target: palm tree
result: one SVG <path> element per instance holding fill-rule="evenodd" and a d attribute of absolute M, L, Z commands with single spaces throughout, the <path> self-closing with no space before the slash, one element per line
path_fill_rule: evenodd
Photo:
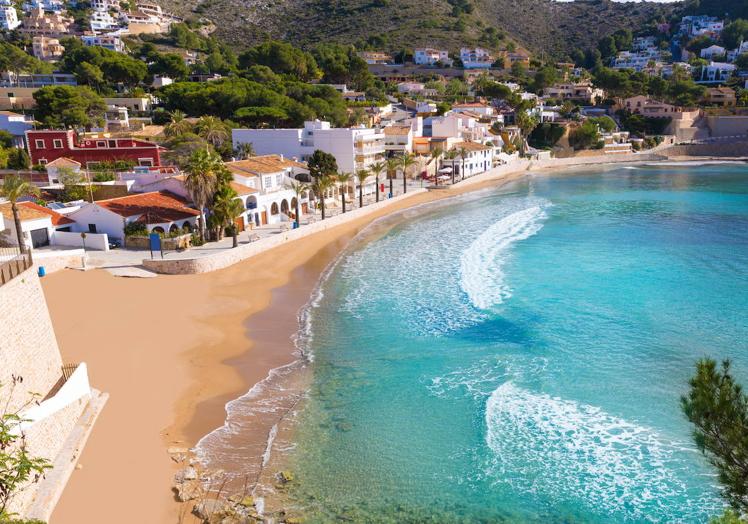
<path fill-rule="evenodd" d="M 217 148 L 222 146 L 223 144 L 229 137 L 228 129 L 221 119 L 214 116 L 207 115 L 201 117 L 196 124 L 197 134 Z"/>
<path fill-rule="evenodd" d="M 295 214 L 295 221 L 297 229 L 300 225 L 300 204 L 299 202 L 301 197 L 310 187 L 305 183 L 293 180 L 288 183 L 288 187 L 294 192 L 296 197 Z"/>
<path fill-rule="evenodd" d="M 359 208 L 363 207 L 363 188 L 364 184 L 371 174 L 366 169 L 362 169 L 356 172 L 356 178 L 359 183 Z"/>
<path fill-rule="evenodd" d="M 234 155 L 240 160 L 244 160 L 256 156 L 256 153 L 252 143 L 247 141 L 246 143 L 240 143 L 234 151 Z"/>
<path fill-rule="evenodd" d="M 340 185 L 341 196 L 342 206 L 342 213 L 346 213 L 346 203 L 345 199 L 349 183 L 353 176 L 349 173 L 338 173 L 335 178 Z"/>
<path fill-rule="evenodd" d="M 375 177 L 375 188 L 376 202 L 379 202 L 379 178 L 381 174 L 387 167 L 385 162 L 379 161 L 371 164 L 370 163 L 369 170 Z"/>
<path fill-rule="evenodd" d="M 416 163 L 416 159 L 411 154 L 406 152 L 399 158 L 403 176 L 403 194 L 407 193 L 407 175 L 408 169 Z"/>
<path fill-rule="evenodd" d="M 457 152 L 457 154 L 461 159 L 461 179 L 464 180 L 465 178 L 465 160 L 468 155 L 468 151 L 463 147 L 460 147 Z"/>
<path fill-rule="evenodd" d="M 396 157 L 392 157 L 386 160 L 386 164 L 387 174 L 389 181 L 389 191 L 390 197 L 394 196 L 393 181 L 396 175 L 396 171 L 400 165 L 400 160 Z"/>
<path fill-rule="evenodd" d="M 435 185 L 438 186 L 438 179 L 440 167 L 439 162 L 440 158 L 443 154 L 443 151 L 439 146 L 431 151 L 430 156 L 434 160 L 436 164 L 435 169 Z"/>
<path fill-rule="evenodd" d="M 214 214 L 223 228 L 230 228 L 232 236 L 234 249 L 238 246 L 238 229 L 236 224 L 236 220 L 244 211 L 244 207 L 240 199 L 238 199 L 235 191 L 221 191 L 215 196 L 212 208 Z"/>
<path fill-rule="evenodd" d="M 334 183 L 333 179 L 327 175 L 321 175 L 323 176 L 316 177 L 311 185 L 312 190 L 316 196 L 320 201 L 321 213 L 321 217 L 323 221 L 325 218 L 325 193 Z"/>
<path fill-rule="evenodd" d="M 457 151 L 453 149 L 448 151 L 444 154 L 444 158 L 449 160 L 451 161 L 455 159 L 457 155 Z M 455 182 L 455 177 L 454 162 L 451 162 L 451 172 L 452 182 L 451 182 L 454 186 Z"/>
<path fill-rule="evenodd" d="M 2 186 L 0 186 L 0 196 L 4 197 L 10 202 L 15 226 L 18 243 L 21 253 L 27 253 L 27 248 L 23 238 L 22 226 L 18 212 L 17 203 L 20 198 L 24 196 L 38 196 L 40 192 L 38 188 L 27 181 L 16 175 L 10 175 L 5 178 Z"/>
<path fill-rule="evenodd" d="M 165 136 L 170 137 L 174 137 L 182 135 L 190 131 L 192 126 L 186 119 L 186 115 L 182 111 L 176 110 L 170 113 L 171 122 L 165 126 L 164 131 Z"/>
<path fill-rule="evenodd" d="M 218 175 L 222 166 L 220 158 L 215 154 L 203 149 L 198 149 L 192 153 L 186 169 L 186 173 L 184 185 L 192 200 L 200 212 L 198 229 L 201 241 L 205 242 L 205 222 L 204 211 L 207 204 L 213 196 L 218 182 Z"/>

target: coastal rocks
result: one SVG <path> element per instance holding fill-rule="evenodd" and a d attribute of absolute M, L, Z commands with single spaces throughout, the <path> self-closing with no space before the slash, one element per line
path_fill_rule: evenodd
<path fill-rule="evenodd" d="M 175 475 L 175 483 L 179 484 L 183 483 L 187 481 L 192 481 L 197 479 L 198 475 L 197 471 L 194 467 L 190 466 L 178 471 Z"/>
<path fill-rule="evenodd" d="M 200 498 L 203 494 L 203 488 L 202 483 L 198 480 L 190 480 L 178 484 L 175 486 L 176 496 L 180 502 L 184 502 Z"/>
<path fill-rule="evenodd" d="M 193 511 L 194 515 L 206 522 L 219 522 L 224 518 L 224 514 L 228 508 L 226 501 L 219 499 L 204 499 L 194 506 Z M 215 517 L 219 517 L 221 520 L 216 520 Z"/>

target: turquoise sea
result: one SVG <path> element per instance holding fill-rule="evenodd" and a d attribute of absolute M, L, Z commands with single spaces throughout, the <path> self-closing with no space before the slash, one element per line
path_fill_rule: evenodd
<path fill-rule="evenodd" d="M 723 510 L 714 473 L 694 447 L 678 402 L 698 357 L 732 358 L 736 375 L 748 385 L 748 165 L 720 165 L 621 167 L 556 176 L 535 175 L 503 188 L 471 194 L 415 213 L 349 248 L 327 275 L 308 314 L 309 337 L 302 342 L 313 357 L 310 386 L 286 461 L 295 478 L 287 494 L 309 522 L 343 519 L 354 522 L 702 522 Z"/>

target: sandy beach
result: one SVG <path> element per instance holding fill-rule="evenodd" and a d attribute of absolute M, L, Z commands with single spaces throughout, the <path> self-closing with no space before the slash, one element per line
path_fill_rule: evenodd
<path fill-rule="evenodd" d="M 234 266 L 213 273 L 185 276 L 162 276 L 152 279 L 117 278 L 102 270 L 84 272 L 65 270 L 44 278 L 43 285 L 64 360 L 68 362 L 88 362 L 93 386 L 111 395 L 51 520 L 52 524 L 153 522 L 168 523 L 180 521 L 180 506 L 169 491 L 177 465 L 167 454 L 168 447 L 191 447 L 203 436 L 224 423 L 224 404 L 266 377 L 269 371 L 293 360 L 292 335 L 298 330 L 297 313 L 307 301 L 323 269 L 359 231 L 378 218 L 406 208 L 508 182 L 524 176 L 521 172 L 463 188 L 422 193 L 356 220 L 277 247 Z"/>

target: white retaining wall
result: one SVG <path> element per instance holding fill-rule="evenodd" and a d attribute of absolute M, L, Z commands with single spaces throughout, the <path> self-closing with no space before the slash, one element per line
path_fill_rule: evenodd
<path fill-rule="evenodd" d="M 66 232 L 58 231 L 54 233 L 53 241 L 53 245 L 58 245 L 74 247 L 83 247 L 83 239 L 80 232 Z M 109 251 L 109 246 L 108 235 L 105 233 L 86 233 L 85 244 L 85 248 L 87 249 L 103 251 Z"/>

